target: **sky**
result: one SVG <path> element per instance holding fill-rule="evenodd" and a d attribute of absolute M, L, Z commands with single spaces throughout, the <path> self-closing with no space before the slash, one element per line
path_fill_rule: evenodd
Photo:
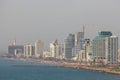
<path fill-rule="evenodd" d="M 15 38 L 18 45 L 22 45 L 28 43 L 30 43 L 34 45 L 35 40 L 39 39 L 40 40 L 44 41 L 47 50 L 49 47 L 49 43 L 56 39 L 61 43 L 67 37 L 69 33 L 74 33 L 82 31 L 83 24 L 85 27 L 85 37 L 91 39 L 95 37 L 98 33 L 98 32 L 103 30 L 106 31 L 112 31 L 114 35 L 118 35 L 116 36 L 120 37 L 120 0 L 0 0 L 0 51 L 7 51 L 8 45 L 10 45 L 13 41 Z"/>

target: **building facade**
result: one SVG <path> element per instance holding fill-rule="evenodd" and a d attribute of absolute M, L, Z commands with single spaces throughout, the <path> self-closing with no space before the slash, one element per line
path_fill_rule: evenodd
<path fill-rule="evenodd" d="M 40 40 L 36 40 L 35 43 L 35 57 L 37 58 L 41 56 L 42 56 L 44 48 L 44 43 Z"/>
<path fill-rule="evenodd" d="M 75 45 L 74 45 L 72 53 L 73 53 L 73 56 L 77 56 L 81 49 L 82 50 L 83 49 L 84 39 L 84 32 L 77 32 L 75 35 Z"/>
<path fill-rule="evenodd" d="M 118 50 L 118 62 L 120 65 L 120 47 Z"/>
<path fill-rule="evenodd" d="M 92 57 L 92 45 L 90 39 L 85 39 L 84 48 L 85 52 L 85 56 L 86 62 L 91 62 L 93 60 Z"/>
<path fill-rule="evenodd" d="M 107 62 L 105 63 L 112 64 L 117 64 L 118 62 L 118 37 L 116 36 L 110 36 L 112 37 L 107 37 L 106 40 L 106 57 L 107 61 L 106 59 Z"/>
<path fill-rule="evenodd" d="M 8 52 L 10 55 L 14 55 L 14 56 L 18 54 L 19 53 L 24 54 L 24 46 L 20 45 L 9 45 L 8 48 Z"/>
<path fill-rule="evenodd" d="M 72 51 L 73 53 L 73 48 L 75 44 L 75 38 L 74 34 L 69 34 L 67 38 L 65 39 L 64 44 L 64 54 L 65 58 L 70 59 L 68 58 L 72 58 L 72 53 L 73 55 Z"/>
<path fill-rule="evenodd" d="M 94 59 L 94 62 L 98 63 L 111 64 L 116 64 L 118 59 L 117 55 L 118 57 L 118 37 L 116 37 L 112 36 L 112 33 L 108 31 L 103 31 L 101 32 L 100 32 L 98 36 L 93 39 L 92 44 L 92 55 Z"/>
<path fill-rule="evenodd" d="M 56 40 L 51 43 L 50 44 L 50 51 L 51 57 L 55 58 L 59 58 L 59 48 L 58 41 Z"/>
<path fill-rule="evenodd" d="M 33 46 L 31 44 L 27 44 L 25 45 L 24 46 L 24 57 L 28 58 L 34 56 L 32 55 L 33 53 Z"/>

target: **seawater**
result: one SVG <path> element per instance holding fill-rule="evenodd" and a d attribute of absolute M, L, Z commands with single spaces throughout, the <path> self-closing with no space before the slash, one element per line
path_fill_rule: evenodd
<path fill-rule="evenodd" d="M 38 64 L 34 62 L 29 62 L 17 61 L 13 61 L 4 59 L 0 59 L 0 80 L 120 80 L 120 75 L 116 75 L 101 73 L 103 72 L 92 71 L 77 69 L 63 68 L 53 66 L 55 65 L 50 65 Z"/>

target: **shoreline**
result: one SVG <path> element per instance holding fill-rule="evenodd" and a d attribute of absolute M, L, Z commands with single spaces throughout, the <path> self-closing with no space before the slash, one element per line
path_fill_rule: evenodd
<path fill-rule="evenodd" d="M 31 62 L 35 62 L 39 64 L 44 64 L 53 65 L 57 67 L 66 68 L 80 69 L 84 70 L 97 71 L 104 73 L 112 74 L 116 75 L 120 75 L 120 71 L 118 71 L 112 70 L 107 68 L 95 67 L 84 65 L 80 65 L 76 63 L 72 63 L 59 61 L 51 61 L 40 59 L 35 59 L 27 58 L 29 59 L 21 58 L 9 58 L 5 57 L 2 59 L 6 59 L 16 61 L 20 61 Z"/>
<path fill-rule="evenodd" d="M 112 74 L 116 75 L 120 75 L 120 70 L 119 72 L 114 70 L 112 70 L 105 68 L 95 67 L 91 67 L 79 65 L 80 66 L 76 65 L 71 65 L 73 66 L 67 65 L 63 65 L 59 67 L 69 68 L 78 69 L 79 69 L 93 71 L 98 71 L 104 73 Z"/>

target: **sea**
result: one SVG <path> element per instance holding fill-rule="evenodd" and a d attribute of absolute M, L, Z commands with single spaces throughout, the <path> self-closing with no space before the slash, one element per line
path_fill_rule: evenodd
<path fill-rule="evenodd" d="M 120 75 L 116 75 L 108 74 L 96 71 L 93 71 L 78 69 L 64 68 L 58 67 L 54 65 L 40 64 L 39 64 L 35 62 L 28 62 L 16 60 L 2 59 L 0 59 L 0 80 L 120 80 Z"/>

